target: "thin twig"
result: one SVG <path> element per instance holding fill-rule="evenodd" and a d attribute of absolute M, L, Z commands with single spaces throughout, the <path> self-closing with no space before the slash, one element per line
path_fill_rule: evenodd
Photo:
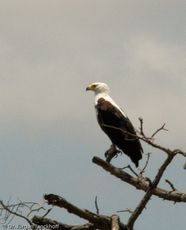
<path fill-rule="evenodd" d="M 96 214 L 99 215 L 99 209 L 98 204 L 97 195 L 95 198 L 95 202 Z"/>
<path fill-rule="evenodd" d="M 30 211 L 27 215 L 28 218 L 33 212 L 39 212 L 41 210 L 45 210 L 45 208 L 41 206 L 42 207 L 40 207 L 33 209 L 33 207 L 30 208 Z"/>
<path fill-rule="evenodd" d="M 173 149 L 174 154 L 179 154 L 185 157 L 186 157 L 186 152 L 183 151 L 179 149 L 175 149 L 174 151 Z"/>
<path fill-rule="evenodd" d="M 176 191 L 176 189 L 173 184 L 172 182 L 167 179 L 165 179 L 165 182 L 168 183 L 172 190 L 172 191 Z"/>
<path fill-rule="evenodd" d="M 134 175 L 138 177 L 138 174 L 134 171 L 130 165 L 128 165 L 122 168 L 119 168 L 123 170 L 128 168 Z"/>
<path fill-rule="evenodd" d="M 169 130 L 165 129 L 165 123 L 151 135 L 152 140 L 153 138 L 158 132 L 163 131 L 167 131 Z"/>
<path fill-rule="evenodd" d="M 46 211 L 46 213 L 41 217 L 44 218 L 52 211 L 52 208 L 51 208 Z"/>
<path fill-rule="evenodd" d="M 15 216 L 17 216 L 23 219 L 28 222 L 31 227 L 33 226 L 32 222 L 26 217 L 20 214 L 15 211 L 12 210 L 6 206 L 3 202 L 4 201 L 0 201 L 1 206 L 5 209 L 3 210 L 5 210 L 9 213 Z"/>
<path fill-rule="evenodd" d="M 146 136 L 144 135 L 143 126 L 143 118 L 140 117 L 138 118 L 140 122 L 140 133 L 142 136 Z"/>
<path fill-rule="evenodd" d="M 135 211 L 134 210 L 127 208 L 129 209 L 121 210 L 117 211 L 117 213 L 127 212 L 131 214 Z"/>
<path fill-rule="evenodd" d="M 147 159 L 143 168 L 140 172 L 141 175 L 144 173 L 148 165 L 150 158 L 151 153 L 148 152 L 147 155 Z"/>

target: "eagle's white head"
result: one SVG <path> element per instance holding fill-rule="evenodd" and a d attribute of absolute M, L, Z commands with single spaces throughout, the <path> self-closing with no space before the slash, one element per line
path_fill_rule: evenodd
<path fill-rule="evenodd" d="M 100 94 L 104 93 L 102 94 L 108 94 L 109 92 L 109 88 L 107 84 L 105 83 L 100 82 L 97 82 L 93 83 L 86 87 L 87 92 L 89 90 L 95 92 L 96 95 L 102 93 Z"/>
<path fill-rule="evenodd" d="M 88 91 L 93 91 L 95 94 L 95 104 L 96 106 L 100 98 L 103 98 L 104 100 L 109 102 L 115 107 L 125 116 L 126 116 L 122 110 L 109 95 L 109 90 L 110 90 L 107 84 L 105 83 L 100 82 L 97 82 L 93 83 L 87 86 L 86 89 Z"/>

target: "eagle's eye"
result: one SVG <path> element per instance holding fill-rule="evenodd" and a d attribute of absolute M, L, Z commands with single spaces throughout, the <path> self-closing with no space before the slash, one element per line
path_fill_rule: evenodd
<path fill-rule="evenodd" d="M 97 86 L 97 84 L 93 84 L 92 87 L 94 90 Z"/>

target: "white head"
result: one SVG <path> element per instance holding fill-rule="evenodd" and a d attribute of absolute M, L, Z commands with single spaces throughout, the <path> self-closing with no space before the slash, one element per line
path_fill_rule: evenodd
<path fill-rule="evenodd" d="M 109 92 L 109 88 L 107 84 L 105 83 L 100 82 L 97 82 L 93 83 L 86 87 L 87 92 L 89 90 L 95 92 L 96 95 L 100 93 L 103 93 L 108 94 Z"/>

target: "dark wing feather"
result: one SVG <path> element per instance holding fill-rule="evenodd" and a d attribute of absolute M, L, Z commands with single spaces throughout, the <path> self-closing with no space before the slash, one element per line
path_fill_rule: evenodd
<path fill-rule="evenodd" d="M 122 114 L 119 110 L 108 101 L 107 102 L 104 98 L 100 98 L 96 106 L 97 114 L 97 118 L 100 125 L 102 129 L 109 137 L 113 144 L 114 144 L 119 148 L 127 155 L 129 156 L 134 163 L 138 166 L 138 161 L 142 158 L 142 154 L 143 150 L 138 138 L 134 137 L 126 133 L 130 133 L 136 135 L 135 129 L 129 119 Z"/>

